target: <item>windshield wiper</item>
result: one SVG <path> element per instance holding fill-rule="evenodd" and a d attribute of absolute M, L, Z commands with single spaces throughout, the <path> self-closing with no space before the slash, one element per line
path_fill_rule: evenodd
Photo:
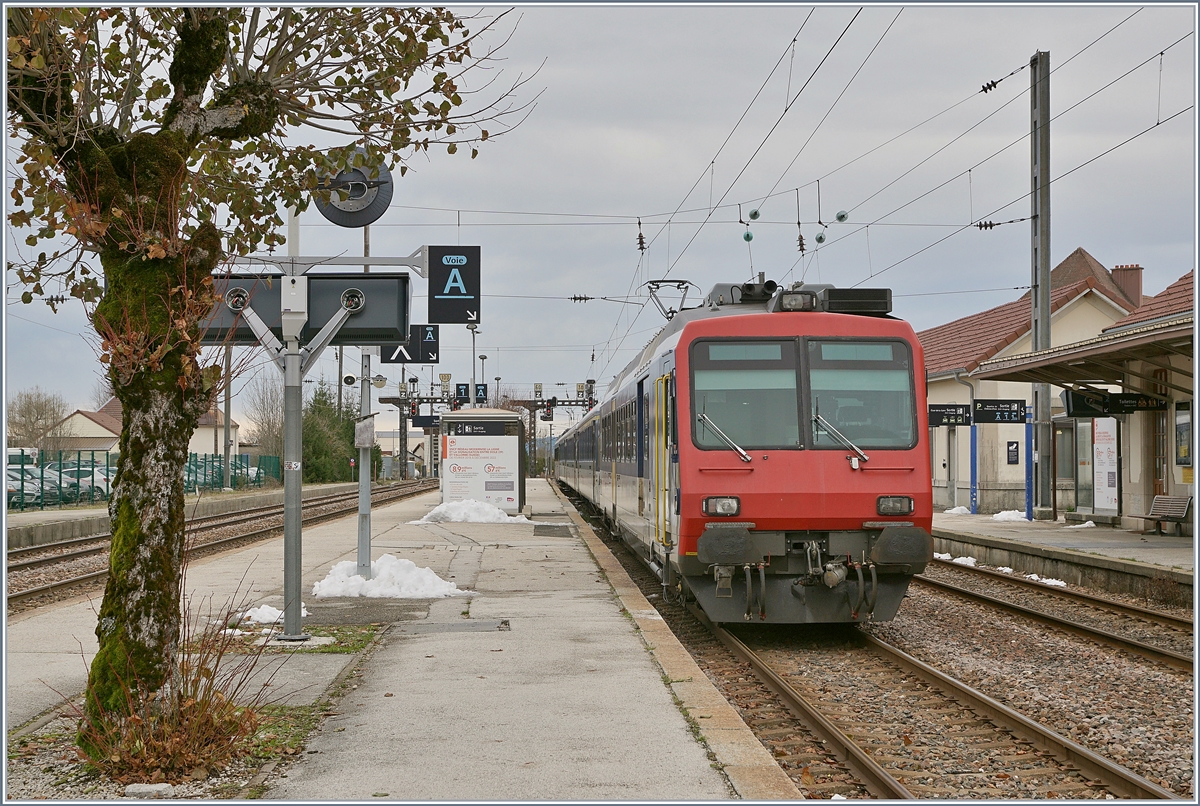
<path fill-rule="evenodd" d="M 863 462 L 869 461 L 869 457 L 856 445 L 830 423 L 821 414 L 815 413 L 813 419 L 814 423 L 821 425 L 832 435 L 845 446 L 854 451 Z"/>
<path fill-rule="evenodd" d="M 709 428 L 723 441 L 736 452 L 743 461 L 748 463 L 752 461 L 751 456 L 729 437 L 704 413 L 697 414 L 699 421 L 703 423 Z"/>

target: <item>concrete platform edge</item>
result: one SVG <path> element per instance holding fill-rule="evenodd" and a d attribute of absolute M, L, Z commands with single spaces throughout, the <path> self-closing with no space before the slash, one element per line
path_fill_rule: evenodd
<path fill-rule="evenodd" d="M 738 796 L 747 800 L 801 800 L 803 795 L 694 661 L 608 549 L 552 481 L 550 487 L 563 502 L 565 509 L 592 556 L 605 574 L 622 605 L 637 625 L 642 639 L 655 662 L 659 667 L 678 704 L 707 745 Z"/>
<path fill-rule="evenodd" d="M 1146 580 L 1167 578 L 1180 585 L 1193 586 L 1195 574 L 1184 570 L 1130 560 L 1117 559 L 1064 548 L 1043 546 L 1010 539 L 1004 539 L 961 531 L 954 531 L 935 527 L 931 533 L 935 540 L 936 550 L 943 554 L 950 546 L 939 545 L 938 541 L 985 547 L 990 549 L 1073 565 L 1093 568 L 1108 573 L 1115 573 Z M 1036 568 L 1017 568 L 1023 571 L 1036 571 Z"/>

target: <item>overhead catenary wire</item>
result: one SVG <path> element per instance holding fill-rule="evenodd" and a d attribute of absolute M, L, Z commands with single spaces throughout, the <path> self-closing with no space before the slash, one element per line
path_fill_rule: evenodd
<path fill-rule="evenodd" d="M 1190 105 L 1087 160 L 1064 173 L 1051 179 L 1049 185 L 1059 181 L 1101 158 L 1193 109 L 1195 105 Z M 953 237 L 963 231 L 972 227 L 972 224 L 967 224 L 913 253 L 880 270 L 875 277 L 904 263 Z M 987 216 L 994 215 L 1004 209 L 1027 199 L 1032 191 L 1029 191 L 990 212 Z M 856 287 L 862 284 L 866 280 L 861 280 L 850 287 Z"/>
<path fill-rule="evenodd" d="M 967 174 L 970 170 L 977 168 L 1016 145 L 1027 141 L 1028 134 L 1023 134 L 976 163 L 966 170 L 962 171 L 875 219 L 869 222 L 870 227 L 880 225 L 884 219 L 913 204 Z M 1059 119 L 1127 77 L 1152 61 L 1158 54 L 1157 50 L 1153 55 L 1134 66 L 1052 117 L 1051 122 Z M 1188 31 L 1161 51 L 1164 52 L 1173 48 L 1194 34 Z M 861 228 L 828 242 L 821 248 L 827 248 L 856 234 Z M 790 275 L 799 261 L 797 260 L 785 276 Z M 1156 122 L 1155 126 L 1160 125 L 1170 118 Z M 974 226 L 974 220 L 962 228 Z M 996 210 L 982 217 L 994 215 Z M 1136 139 L 1144 131 L 1130 139 Z M 952 237 L 955 232 L 946 237 Z"/>

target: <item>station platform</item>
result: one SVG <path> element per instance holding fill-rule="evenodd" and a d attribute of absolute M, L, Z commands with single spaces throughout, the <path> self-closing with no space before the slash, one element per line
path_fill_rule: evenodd
<path fill-rule="evenodd" d="M 357 516 L 305 528 L 303 540 L 304 625 L 385 624 L 382 637 L 361 654 L 323 654 L 296 647 L 264 664 L 274 703 L 329 703 L 328 714 L 284 777 L 267 778 L 264 798 L 286 800 L 766 800 L 799 799 L 800 793 L 682 647 L 602 543 L 545 480 L 530 480 L 527 491 L 534 522 L 412 524 L 439 503 L 435 491 L 372 512 L 373 559 L 388 554 L 413 561 L 474 595 L 434 599 L 317 598 L 308 594 L 336 563 L 356 559 Z M 8 622 L 6 708 L 9 729 L 56 710 L 62 697 L 81 694 L 95 645 L 97 594 L 12 616 Z M 269 604 L 282 610 L 283 545 L 280 539 L 193 562 L 186 580 L 192 607 L 220 609 L 236 595 L 245 606 Z"/>
<path fill-rule="evenodd" d="M 1138 532 L 1104 525 L 1082 528 L 1062 521 L 997 521 L 990 515 L 953 515 L 936 511 L 933 521 L 935 552 L 974 557 L 979 561 L 994 566 L 1008 566 L 1021 573 L 1031 573 L 1113 592 L 1145 595 L 1149 589 L 1173 585 L 1179 588 L 1178 595 L 1171 597 L 1191 602 L 1195 563 L 1194 537 Z"/>

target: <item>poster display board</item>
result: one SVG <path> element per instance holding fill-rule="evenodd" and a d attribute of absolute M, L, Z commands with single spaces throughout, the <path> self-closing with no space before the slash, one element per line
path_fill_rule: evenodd
<path fill-rule="evenodd" d="M 519 514 L 524 505 L 523 427 L 519 416 L 512 412 L 484 409 L 441 414 L 440 422 L 440 484 L 442 502 L 473 500 L 491 504 L 510 514 Z"/>
<path fill-rule="evenodd" d="M 1118 508 L 1118 476 L 1119 472 L 1117 422 L 1116 418 L 1106 417 L 1093 419 L 1093 454 L 1094 510 L 1116 512 Z"/>

